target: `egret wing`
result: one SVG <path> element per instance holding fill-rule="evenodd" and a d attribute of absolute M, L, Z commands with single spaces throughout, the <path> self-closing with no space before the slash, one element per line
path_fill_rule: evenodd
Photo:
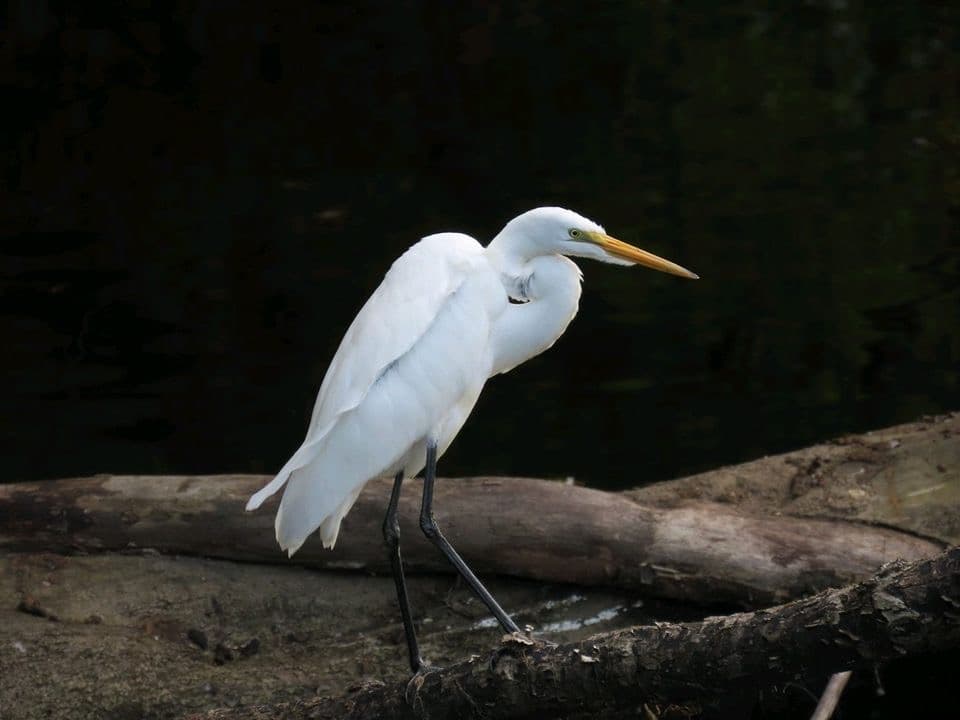
<path fill-rule="evenodd" d="M 395 362 L 410 350 L 428 329 L 446 300 L 460 287 L 472 271 L 485 261 L 482 246 L 474 239 L 460 233 L 442 233 L 426 237 L 409 249 L 393 263 L 379 286 L 361 309 L 348 329 L 328 369 L 318 394 L 305 440 L 272 481 L 249 499 L 247 510 L 255 509 L 284 485 L 291 473 L 312 460 L 320 443 L 341 415 L 357 407 L 380 376 Z"/>
<path fill-rule="evenodd" d="M 395 361 L 409 351 L 430 326 L 446 299 L 457 290 L 469 274 L 483 259 L 483 248 L 476 240 L 459 233 L 442 233 L 424 238 L 395 261 L 379 286 L 360 311 L 348 329 L 329 367 L 318 394 L 307 435 L 307 442 L 317 435 L 322 436 L 337 416 L 357 406 L 380 375 Z"/>

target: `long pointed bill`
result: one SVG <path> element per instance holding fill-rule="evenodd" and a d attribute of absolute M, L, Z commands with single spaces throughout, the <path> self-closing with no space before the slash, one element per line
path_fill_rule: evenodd
<path fill-rule="evenodd" d="M 698 275 L 674 263 L 636 247 L 601 233 L 587 232 L 589 238 L 611 255 L 659 271 L 691 279 L 699 279 Z"/>

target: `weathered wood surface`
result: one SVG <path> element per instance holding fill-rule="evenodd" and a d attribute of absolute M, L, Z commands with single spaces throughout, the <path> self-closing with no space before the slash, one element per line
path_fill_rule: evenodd
<path fill-rule="evenodd" d="M 387 491 L 375 485 L 360 501 L 364 515 L 348 516 L 343 545 L 330 557 L 309 541 L 304 556 L 324 571 L 289 563 L 274 547 L 271 508 L 250 516 L 239 511 L 247 495 L 263 478 L 143 480 L 104 476 L 68 484 L 76 494 L 31 494 L 31 485 L 0 486 L 0 717 L 23 720 L 53 717 L 169 719 L 206 708 L 341 695 L 374 679 L 396 684 L 406 677 L 405 650 L 390 577 L 329 569 L 369 558 L 366 570 L 383 567 L 378 526 Z M 926 535 L 931 542 L 950 541 L 960 519 L 960 436 L 957 415 L 890 429 L 620 495 L 628 521 L 638 505 L 644 518 L 681 518 L 661 511 L 687 511 L 705 500 L 723 516 L 800 514 L 830 516 L 823 527 L 866 527 L 879 522 L 898 538 Z M 578 513 L 549 520 L 565 527 L 557 536 L 523 534 L 545 509 L 538 487 L 580 498 L 580 489 L 557 484 L 529 485 L 535 497 L 508 495 L 503 504 L 527 511 L 514 530 L 493 498 L 514 488 L 513 480 L 479 480 L 468 484 L 477 498 L 466 517 L 441 513 L 455 541 L 466 546 L 491 589 L 521 624 L 532 623 L 539 637 L 581 644 L 588 634 L 659 621 L 700 619 L 704 612 L 693 605 L 654 601 L 650 591 L 682 593 L 655 574 L 648 585 L 637 569 L 651 560 L 645 549 L 628 545 L 650 535 L 618 535 L 623 517 L 607 518 Z M 499 632 L 486 624 L 484 608 L 450 575 L 412 575 L 409 586 L 426 658 L 447 666 L 496 645 Z M 538 562 L 538 554 L 555 575 L 568 566 L 607 585 L 575 588 L 494 576 Z M 766 717 L 788 717 L 770 706 L 774 696 L 787 699 L 793 717 L 808 717 L 824 685 L 817 678 L 808 683 L 790 682 L 763 697 Z M 423 570 L 442 567 L 431 548 L 422 545 L 415 521 L 418 484 L 412 484 L 405 499 L 404 545 Z M 959 662 L 957 649 L 940 660 L 911 660 L 914 677 L 934 677 L 944 662 Z M 889 706 L 904 666 L 880 667 Z M 163 550 L 189 552 L 256 559 L 269 565 L 158 553 Z M 741 605 L 764 601 L 739 577 L 733 587 Z M 857 700 L 857 683 L 872 682 L 873 671 L 856 674 L 842 702 Z M 469 544 L 470 536 L 504 543 L 484 565 L 485 544 Z M 508 543 L 530 543 L 530 557 L 508 555 Z M 635 568 L 634 575 L 606 571 L 611 559 Z M 615 584 L 632 576 L 633 588 L 617 589 Z M 802 555 L 795 566 L 814 577 Z M 440 486 L 453 492 L 460 481 L 442 481 Z"/>
<path fill-rule="evenodd" d="M 862 434 L 850 435 L 799 450 L 713 470 L 697 475 L 628 490 L 626 494 L 644 504 L 667 508 L 693 501 L 717 502 L 732 505 L 745 512 L 842 519 L 894 527 L 954 544 L 960 544 L 960 414 L 956 412 Z"/>
<path fill-rule="evenodd" d="M 820 686 L 834 671 L 870 667 L 876 663 L 960 647 L 960 548 L 954 548 L 930 560 L 891 565 L 869 581 L 766 610 L 707 619 L 698 623 L 649 625 L 592 637 L 581 644 L 553 646 L 506 641 L 494 651 L 418 678 L 413 682 L 373 686 L 339 699 L 322 698 L 288 705 L 218 710 L 195 716 L 192 720 L 284 720 L 335 718 L 397 720 L 420 718 L 483 718 L 487 720 L 554 717 L 618 717 L 637 708 L 673 708 L 674 717 L 749 717 L 762 689 L 790 681 Z"/>
<path fill-rule="evenodd" d="M 440 481 L 435 504 L 441 525 L 468 561 L 483 575 L 502 574 L 548 581 L 642 589 L 648 595 L 696 601 L 733 602 L 750 607 L 784 600 L 863 578 L 888 560 L 929 557 L 960 536 L 960 415 L 890 429 L 628 493 L 612 493 L 527 478 L 476 478 Z M 158 477 L 105 475 L 88 478 L 0 486 L 0 548 L 17 551 L 93 552 L 139 548 L 236 560 L 286 563 L 272 536 L 273 503 L 251 515 L 241 511 L 247 497 L 267 479 L 261 476 Z M 345 522 L 336 550 L 324 551 L 317 540 L 308 541 L 293 561 L 311 567 L 387 572 L 380 530 L 389 483 L 380 479 L 369 484 Z M 410 570 L 450 571 L 443 560 L 421 536 L 416 521 L 420 482 L 409 481 L 401 504 L 403 555 Z"/>
<path fill-rule="evenodd" d="M 649 508 L 618 494 L 540 480 L 471 478 L 442 483 L 435 500 L 440 523 L 467 561 L 485 575 L 498 574 L 580 584 L 641 588 L 653 595 L 690 600 L 763 604 L 799 596 L 867 576 L 886 561 L 927 557 L 942 549 L 936 542 L 886 528 L 832 520 L 744 514 L 726 505 L 697 503 L 673 508 Z M 0 547 L 14 550 L 95 551 L 149 547 L 165 552 L 251 561 L 285 562 L 273 539 L 271 506 L 256 515 L 242 512 L 246 497 L 264 481 L 261 477 L 225 476 L 180 478 L 174 477 L 101 476 L 92 478 L 0 487 L 0 517 L 13 518 L 0 523 Z M 350 568 L 388 572 L 380 529 L 388 482 L 373 481 L 349 517 L 335 552 L 324 551 L 316 540 L 307 543 L 294 559 L 296 563 L 329 569 Z M 423 539 L 415 522 L 418 481 L 409 481 L 403 509 L 402 534 L 405 563 L 413 570 L 449 571 L 442 557 Z"/>

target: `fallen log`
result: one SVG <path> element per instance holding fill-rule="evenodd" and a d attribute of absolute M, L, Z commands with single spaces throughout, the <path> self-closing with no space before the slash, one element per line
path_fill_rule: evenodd
<path fill-rule="evenodd" d="M 275 706 L 217 710 L 190 717 L 194 720 L 287 719 L 308 718 L 397 719 L 439 717 L 506 719 L 545 717 L 617 717 L 640 708 L 672 707 L 678 716 L 719 717 L 749 717 L 761 689 L 789 682 L 819 687 L 836 671 L 869 667 L 882 662 L 960 647 L 960 548 L 955 548 L 921 562 L 891 564 L 867 581 L 766 610 L 705 619 L 697 623 L 678 624 L 662 623 L 595 636 L 577 645 L 531 645 L 510 636 L 493 652 L 425 675 L 408 684 L 378 685 L 342 698 L 324 698 Z"/>
<path fill-rule="evenodd" d="M 306 572 L 275 550 L 271 508 L 249 516 L 240 507 L 264 477 L 138 478 L 102 476 L 75 482 L 0 487 L 0 662 L 0 703 L 13 720 L 37 720 L 42 717 L 175 717 L 213 707 L 341 695 L 373 678 L 392 683 L 404 678 L 404 649 L 391 579 L 366 573 Z M 605 519 L 606 493 L 593 505 L 577 504 L 580 488 L 497 479 L 440 482 L 457 506 L 441 516 L 456 543 L 467 541 L 496 597 L 540 634 L 560 643 L 583 639 L 587 633 L 661 620 L 699 619 L 701 612 L 689 606 L 648 600 L 654 592 L 680 594 L 659 568 L 711 572 L 709 553 L 728 554 L 747 543 L 727 544 L 729 527 L 716 539 L 710 515 L 741 517 L 755 532 L 754 517 L 764 515 L 779 528 L 777 513 L 833 516 L 823 525 L 802 526 L 818 537 L 822 527 L 837 527 L 831 559 L 843 553 L 842 529 L 880 522 L 894 538 L 930 535 L 932 551 L 960 524 L 960 415 L 880 431 L 628 493 L 612 494 L 614 514 Z M 499 633 L 483 627 L 484 609 L 449 576 L 412 577 L 410 586 L 426 658 L 447 666 L 474 653 L 485 653 Z M 874 677 L 873 670 L 855 673 L 841 710 L 865 701 L 891 709 L 915 695 L 949 698 L 947 668 L 956 665 L 959 650 L 888 666 L 879 674 L 888 694 L 880 701 L 862 687 Z M 308 541 L 301 556 L 317 567 L 358 566 L 384 569 L 378 529 L 387 487 L 373 485 L 360 503 L 345 525 L 344 545 L 331 555 Z M 709 535 L 683 531 L 680 537 L 701 542 L 675 565 L 658 566 L 645 586 L 642 564 L 684 548 L 678 541 L 648 548 L 630 546 L 683 515 L 665 513 L 689 509 L 690 522 L 704 522 Z M 511 566 L 520 574 L 537 561 L 536 553 L 570 559 L 545 561 L 547 577 L 567 572 L 608 584 L 607 589 L 577 589 L 491 577 Z M 404 544 L 420 569 L 445 569 L 430 546 L 422 546 L 415 519 L 419 488 L 414 482 L 404 498 Z M 793 706 L 793 717 L 807 717 L 826 683 L 814 679 L 801 690 L 794 682 L 778 686 L 772 695 Z M 727 597 L 749 606 L 751 586 L 736 577 Z M 541 513 L 564 532 L 554 537 L 528 529 Z M 805 560 L 819 545 L 803 550 L 787 571 L 816 578 Z M 790 536 L 747 551 L 760 557 L 779 546 L 784 552 L 800 539 Z M 204 559 L 203 554 L 271 562 L 273 566 Z M 788 717 L 771 706 L 771 692 L 765 692 L 763 716 Z M 567 498 L 554 515 L 552 494 L 539 494 L 538 487 Z M 652 521 L 645 526 L 620 528 L 636 518 Z M 769 590 L 752 596 L 756 604 L 774 596 Z M 621 577 L 633 584 L 634 590 L 617 590 Z M 206 651 L 197 645 L 197 637 L 210 641 Z M 152 553 L 155 547 L 184 555 Z M 883 560 L 895 554 L 880 547 Z M 257 654 L 245 653 L 257 640 Z M 819 653 L 806 662 L 820 665 Z"/>
<path fill-rule="evenodd" d="M 701 602 L 722 602 L 753 606 L 783 601 L 866 577 L 884 563 L 899 558 L 912 560 L 936 555 L 945 544 L 892 529 L 828 519 L 751 515 L 717 503 L 693 503 L 667 509 L 641 505 L 624 495 L 534 479 L 474 478 L 439 482 L 435 502 L 439 522 L 466 560 L 482 574 L 503 574 L 547 581 L 641 589 L 649 595 Z M 0 548 L 15 551 L 94 552 L 135 548 L 244 561 L 286 562 L 273 541 L 273 505 L 255 514 L 242 511 L 246 498 L 266 480 L 260 476 L 154 477 L 105 475 L 88 478 L 0 486 Z M 324 551 L 317 539 L 309 541 L 292 561 L 314 567 L 389 572 L 380 529 L 390 482 L 380 479 L 370 483 L 345 522 L 335 551 Z M 401 531 L 405 561 L 410 570 L 449 571 L 449 567 L 420 533 L 417 524 L 419 482 L 409 480 L 401 504 Z"/>
<path fill-rule="evenodd" d="M 647 485 L 625 492 L 641 504 L 668 507 L 691 501 L 716 502 L 735 506 L 744 512 L 853 520 L 889 526 L 960 545 L 960 413 L 955 412 L 870 432 L 850 435 L 787 453 L 711 470 L 694 476 Z"/>

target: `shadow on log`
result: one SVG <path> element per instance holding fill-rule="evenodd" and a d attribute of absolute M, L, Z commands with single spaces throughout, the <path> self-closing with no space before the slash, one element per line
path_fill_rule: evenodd
<path fill-rule="evenodd" d="M 596 636 L 579 645 L 529 645 L 508 636 L 492 653 L 416 678 L 409 684 L 373 686 L 341 699 L 319 699 L 290 705 L 223 710 L 192 716 L 192 720 L 335 718 L 367 719 L 460 718 L 512 719 L 550 717 L 616 717 L 631 709 L 671 706 L 677 716 L 749 717 L 760 689 L 791 681 L 821 687 L 835 670 L 867 667 L 876 663 L 960 646 L 960 548 L 954 548 L 929 561 L 891 564 L 869 581 L 766 610 L 711 618 L 698 623 L 678 624 L 662 623 Z"/>

